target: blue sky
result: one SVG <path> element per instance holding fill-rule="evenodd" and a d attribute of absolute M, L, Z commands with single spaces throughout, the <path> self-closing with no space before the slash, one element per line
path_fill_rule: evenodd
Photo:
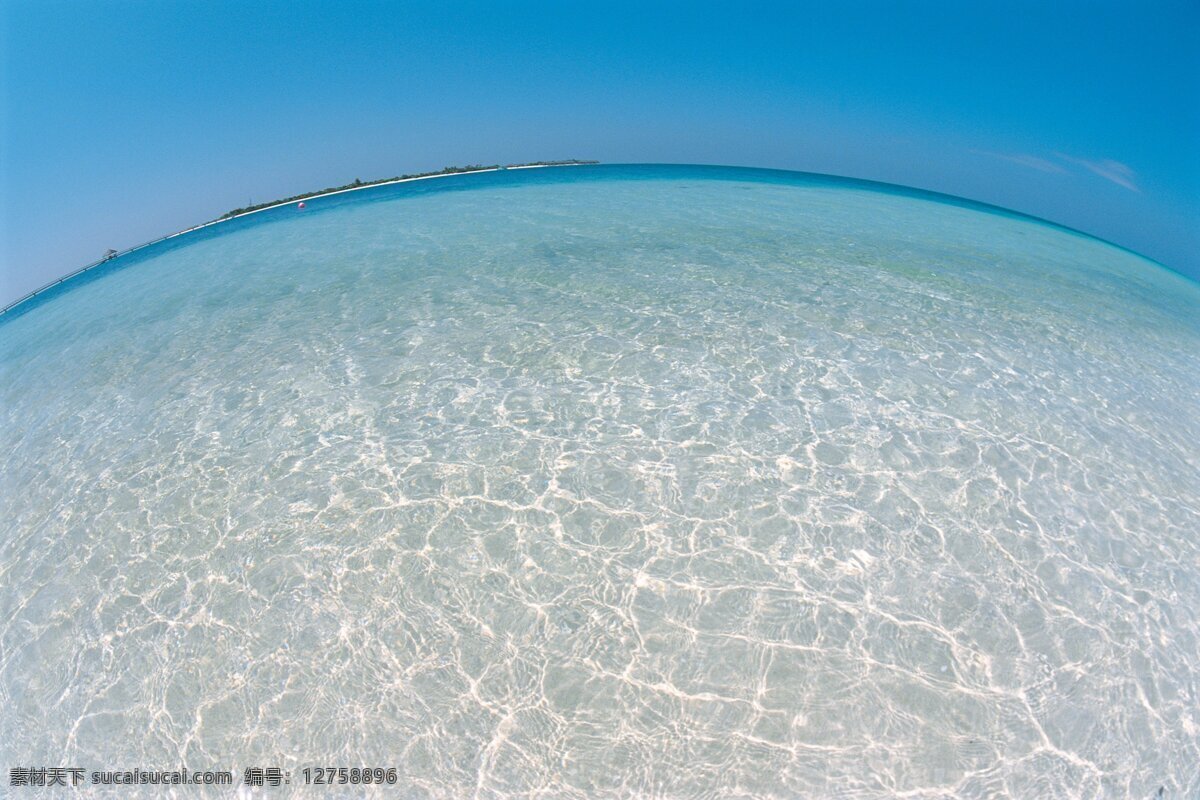
<path fill-rule="evenodd" d="M 947 192 L 1031 213 L 1109 239 L 1200 279 L 1200 2 L 1169 2 L 721 3 L 549 3 L 175 2 L 0 0 L 0 304 L 97 258 L 108 247 L 120 249 L 211 218 L 231 208 L 331 185 L 459 164 L 579 157 L 614 162 L 682 162 L 754 165 L 847 175 Z"/>

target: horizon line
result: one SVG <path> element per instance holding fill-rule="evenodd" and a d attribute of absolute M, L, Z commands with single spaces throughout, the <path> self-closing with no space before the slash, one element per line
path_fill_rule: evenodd
<path fill-rule="evenodd" d="M 349 184 L 339 188 L 299 195 L 234 214 L 228 214 L 130 247 L 89 263 L 39 287 L 0 308 L 0 322 L 4 321 L 12 310 L 96 268 L 158 243 L 222 223 L 295 203 L 356 191 L 372 189 L 420 180 L 455 177 L 514 169 L 544 169 L 560 167 L 691 167 L 737 169 L 788 174 L 879 187 L 938 202 L 962 205 L 989 213 L 1011 216 L 1053 227 L 1069 233 L 1087 238 L 1130 254 L 1191 283 L 1200 285 L 1200 276 L 1194 277 L 1128 247 L 1083 230 L 1025 212 L 971 198 L 925 188 L 845 175 L 749 165 L 682 162 L 616 162 L 607 164 L 594 160 L 572 160 L 565 163 L 532 163 L 512 165 L 498 165 L 458 171 L 444 171 L 365 182 L 360 185 Z"/>

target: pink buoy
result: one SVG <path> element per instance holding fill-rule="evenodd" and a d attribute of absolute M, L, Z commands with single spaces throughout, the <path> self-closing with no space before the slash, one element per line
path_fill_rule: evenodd
<path fill-rule="evenodd" d="M 305 202 L 302 201 L 298 203 L 298 208 L 303 210 L 306 206 Z"/>

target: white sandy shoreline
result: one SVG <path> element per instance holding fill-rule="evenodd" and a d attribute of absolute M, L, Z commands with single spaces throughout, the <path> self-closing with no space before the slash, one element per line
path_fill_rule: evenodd
<path fill-rule="evenodd" d="M 0 318 L 10 310 L 60 284 L 107 262 L 164 241 L 214 225 L 277 208 L 339 194 L 407 182 L 508 170 L 582 166 L 586 164 L 570 163 L 566 164 L 535 164 L 444 172 L 370 183 L 279 202 L 253 210 L 212 220 L 123 250 L 110 257 L 89 264 L 40 287 L 35 290 L 0 308 Z"/>
<path fill-rule="evenodd" d="M 523 169 L 584 166 L 584 164 L 531 164 L 508 167 L 496 167 L 439 173 L 370 183 L 302 197 L 293 200 L 283 201 L 249 211 L 210 221 L 122 252 L 119 255 L 177 236 L 205 227 L 280 207 L 339 194 L 408 182 L 472 174 Z"/>

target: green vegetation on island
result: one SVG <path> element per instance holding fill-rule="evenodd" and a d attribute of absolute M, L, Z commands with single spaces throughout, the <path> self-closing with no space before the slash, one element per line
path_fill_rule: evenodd
<path fill-rule="evenodd" d="M 356 180 L 346 185 L 308 192 L 285 198 L 234 209 L 222 215 L 219 219 L 226 219 L 271 207 L 347 190 L 425 177 L 511 168 L 597 164 L 596 160 L 585 160 L 570 159 L 554 161 L 543 161 L 504 165 L 497 164 L 487 165 L 448 166 L 439 171 L 404 175 L 367 181 Z"/>

